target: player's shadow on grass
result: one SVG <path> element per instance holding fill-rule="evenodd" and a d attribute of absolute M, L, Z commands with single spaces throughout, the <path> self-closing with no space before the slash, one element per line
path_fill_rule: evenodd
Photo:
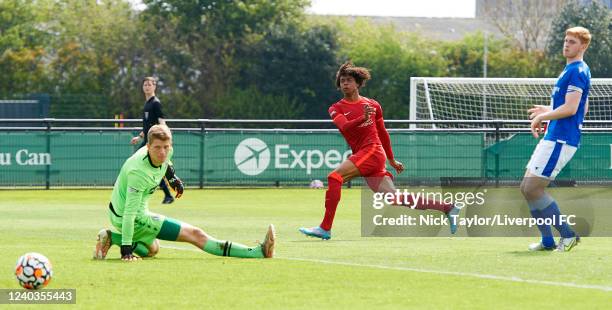
<path fill-rule="evenodd" d="M 516 250 L 518 251 L 513 251 L 505 252 L 505 253 L 516 256 L 525 257 L 533 256 L 536 257 L 552 255 L 554 251 L 530 251 L 526 250 L 520 251 Z"/>
<path fill-rule="evenodd" d="M 317 242 L 328 243 L 352 242 L 377 241 L 380 242 L 380 240 L 370 240 L 365 238 L 363 239 L 344 239 L 340 240 L 336 239 L 332 240 L 322 240 L 315 238 L 308 238 L 310 239 L 298 240 L 292 240 L 284 241 L 282 242 L 293 243 L 313 243 Z"/>
<path fill-rule="evenodd" d="M 202 257 L 159 257 L 142 259 L 138 261 L 129 262 L 125 262 L 118 258 L 107 258 L 103 260 L 98 260 L 92 259 L 93 262 L 105 263 L 116 263 L 127 264 L 134 263 L 134 264 L 151 262 L 158 261 L 185 261 L 190 260 L 188 261 L 198 260 L 206 258 L 211 259 L 210 255 L 202 255 Z M 222 256 L 218 258 L 223 258 Z"/>

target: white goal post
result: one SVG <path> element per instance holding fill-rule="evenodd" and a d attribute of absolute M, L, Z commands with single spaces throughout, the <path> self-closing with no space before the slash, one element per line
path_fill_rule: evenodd
<path fill-rule="evenodd" d="M 557 79 L 553 78 L 458 78 L 436 77 L 411 77 L 410 94 L 410 120 L 527 120 L 527 109 L 536 104 L 541 105 L 550 105 L 550 97 Z M 586 120 L 612 120 L 612 79 L 591 79 L 591 88 L 589 94 L 589 110 Z M 433 127 L 431 125 L 417 127 Z"/>

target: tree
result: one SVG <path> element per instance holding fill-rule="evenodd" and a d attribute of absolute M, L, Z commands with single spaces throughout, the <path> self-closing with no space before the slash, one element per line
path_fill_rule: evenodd
<path fill-rule="evenodd" d="M 135 81 L 129 81 L 124 78 L 130 71 L 132 56 L 140 25 L 138 18 L 127 2 L 120 0 L 94 1 L 95 0 L 75 1 L 53 1 L 49 13 L 50 18 L 45 25 L 47 31 L 57 34 L 49 46 L 50 62 L 50 75 L 54 84 L 50 91 L 53 95 L 52 106 L 62 105 L 61 109 L 54 110 L 65 114 L 55 116 L 110 117 L 120 112 L 130 112 L 131 108 L 140 109 L 141 100 L 139 83 L 141 76 Z"/>
<path fill-rule="evenodd" d="M 253 86 L 246 89 L 237 88 L 229 90 L 226 95 L 219 98 L 212 104 L 214 111 L 215 117 L 232 119 L 298 119 L 302 117 L 304 109 L 304 104 L 299 102 L 297 99 L 292 99 L 286 95 L 280 95 L 276 96 L 271 94 L 263 93 Z"/>
<path fill-rule="evenodd" d="M 517 78 L 542 77 L 549 77 L 557 73 L 550 70 L 550 62 L 546 59 L 545 54 L 541 51 L 525 51 L 514 45 L 512 41 L 506 38 L 500 39 L 490 38 L 488 44 L 488 62 L 487 67 L 488 73 L 488 77 L 513 77 Z M 459 77 L 483 77 L 483 67 L 484 39 L 482 33 L 478 32 L 473 34 L 465 36 L 462 40 L 458 41 L 440 43 L 438 48 L 443 56 L 448 62 L 448 75 Z"/>
<path fill-rule="evenodd" d="M 123 76 L 130 72 L 129 58 L 134 50 L 135 38 L 138 33 L 139 21 L 127 2 L 120 0 L 95 1 L 43 0 L 0 0 L 0 72 L 3 72 L 3 78 L 0 82 L 0 94 L 6 95 L 17 94 L 47 93 L 51 95 L 51 112 L 54 117 L 111 117 L 118 112 L 125 111 L 122 106 L 134 105 L 129 96 L 123 92 L 129 84 Z M 134 88 L 127 88 L 130 94 Z M 138 96 L 139 87 L 134 95 Z"/>
<path fill-rule="evenodd" d="M 435 45 L 416 34 L 396 31 L 393 26 L 375 26 L 369 20 L 360 18 L 353 23 L 338 23 L 340 47 L 339 56 L 340 60 L 335 69 L 345 60 L 352 60 L 355 65 L 371 69 L 372 80 L 367 82 L 361 93 L 380 102 L 384 108 L 385 118 L 392 119 L 408 118 L 410 95 L 410 76 L 446 76 L 446 61 L 440 54 Z"/>
<path fill-rule="evenodd" d="M 500 1 L 482 1 L 484 14 L 487 21 L 496 26 L 502 34 L 509 38 L 519 47 L 524 51 L 531 51 L 537 49 L 543 49 L 545 41 L 551 26 L 551 22 L 563 6 L 569 0 L 502 0 Z"/>
<path fill-rule="evenodd" d="M 304 108 L 303 118 L 326 118 L 328 107 L 335 98 L 337 92 L 333 84 L 335 71 L 337 67 L 336 53 L 338 48 L 336 33 L 331 27 L 323 25 L 302 26 L 295 24 L 273 27 L 260 41 L 252 46 L 246 53 L 237 55 L 240 66 L 240 73 L 236 84 L 244 89 L 252 85 L 264 93 L 279 96 L 285 96 L 300 103 Z"/>
<path fill-rule="evenodd" d="M 445 42 L 440 43 L 438 49 L 442 55 L 448 62 L 447 75 L 455 77 L 483 77 L 483 68 L 484 38 L 482 33 L 476 33 L 471 35 L 466 35 L 461 41 Z M 498 52 L 502 44 L 500 40 L 490 39 L 488 44 L 489 58 L 494 54 Z"/>
<path fill-rule="evenodd" d="M 581 26 L 589 29 L 592 36 L 591 43 L 584 56 L 584 60 L 588 63 L 593 77 L 606 78 L 612 77 L 612 15 L 607 8 L 598 1 L 593 1 L 588 4 L 583 5 L 573 1 L 565 6 L 557 18 L 554 20 L 552 29 L 548 41 L 547 51 L 548 57 L 554 60 L 558 65 L 565 64 L 565 60 L 562 55 L 562 50 L 566 29 L 576 26 Z"/>
<path fill-rule="evenodd" d="M 275 26 L 293 23 L 301 19 L 307 2 L 303 0 L 278 0 L 274 1 L 260 0 L 240 1 L 220 0 L 185 1 L 181 0 L 144 0 L 148 7 L 143 13 L 143 19 L 163 30 L 158 37 L 160 48 L 154 52 L 157 62 L 156 72 L 166 71 L 172 73 L 168 78 L 176 86 L 175 90 L 199 105 L 200 116 L 205 117 L 213 116 L 212 102 L 225 95 L 236 83 L 241 63 L 236 55 L 241 54 L 256 44 Z"/>
<path fill-rule="evenodd" d="M 32 0 L 5 0 L 0 2 L 0 71 L 2 75 L 0 82 L 0 93 L 4 96 L 10 96 L 14 94 L 23 94 L 39 92 L 43 91 L 48 81 L 44 60 L 47 56 L 46 46 L 51 38 L 50 34 L 36 27 L 41 23 L 42 18 L 41 9 L 45 9 L 45 3 Z"/>

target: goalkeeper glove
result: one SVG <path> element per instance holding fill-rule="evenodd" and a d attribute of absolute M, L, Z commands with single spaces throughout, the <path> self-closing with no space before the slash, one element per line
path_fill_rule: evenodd
<path fill-rule="evenodd" d="M 132 252 L 133 250 L 132 246 L 130 245 L 121 245 L 121 259 L 125 261 L 130 261 L 139 260 L 140 258 L 136 256 L 134 256 Z"/>
<path fill-rule="evenodd" d="M 165 178 L 170 187 L 176 192 L 176 198 L 180 198 L 182 195 L 184 191 L 184 184 L 182 180 L 175 175 L 175 171 L 172 165 L 168 165 L 168 167 L 166 171 Z"/>

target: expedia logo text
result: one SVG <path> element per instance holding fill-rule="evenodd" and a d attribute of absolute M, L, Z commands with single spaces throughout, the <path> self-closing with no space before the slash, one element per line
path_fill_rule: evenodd
<path fill-rule="evenodd" d="M 351 150 L 341 151 L 330 149 L 325 151 L 317 149 L 302 149 L 298 150 L 289 144 L 278 144 L 273 147 L 274 151 L 273 164 L 274 169 L 305 169 L 306 174 L 310 175 L 314 169 L 324 168 L 333 169 L 339 166 L 341 162 L 347 159 L 351 154 Z M 243 174 L 250 175 L 258 175 L 265 171 L 269 166 L 272 159 L 270 148 L 264 141 L 256 138 L 248 138 L 239 143 L 235 151 L 234 158 L 236 166 Z"/>

